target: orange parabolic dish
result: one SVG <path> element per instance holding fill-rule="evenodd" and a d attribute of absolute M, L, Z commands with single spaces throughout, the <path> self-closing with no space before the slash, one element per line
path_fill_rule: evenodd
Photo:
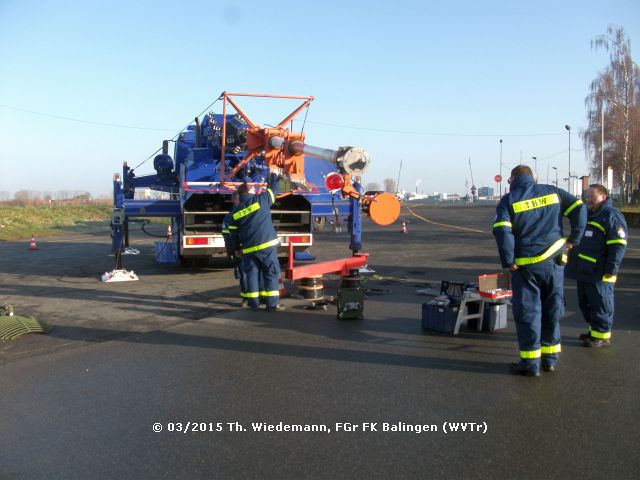
<path fill-rule="evenodd" d="M 377 225 L 388 225 L 396 221 L 400 213 L 400 202 L 393 194 L 386 192 L 377 195 L 371 200 L 369 208 L 369 216 Z"/>

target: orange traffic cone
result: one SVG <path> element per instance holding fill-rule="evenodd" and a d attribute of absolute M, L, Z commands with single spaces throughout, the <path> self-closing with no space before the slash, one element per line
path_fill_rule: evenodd
<path fill-rule="evenodd" d="M 170 239 L 172 238 L 172 229 L 171 224 L 168 225 L 167 234 L 167 238 Z"/>
<path fill-rule="evenodd" d="M 283 279 L 279 277 L 278 282 L 279 290 L 279 294 L 280 298 L 283 298 L 287 296 L 288 294 L 284 286 Z"/>
<path fill-rule="evenodd" d="M 406 221 L 403 221 L 402 224 L 401 230 L 400 232 L 404 234 L 406 234 L 408 233 L 406 225 Z"/>
<path fill-rule="evenodd" d="M 36 236 L 32 234 L 32 235 L 28 250 L 32 251 L 37 250 L 39 249 L 36 243 L 35 237 Z"/>

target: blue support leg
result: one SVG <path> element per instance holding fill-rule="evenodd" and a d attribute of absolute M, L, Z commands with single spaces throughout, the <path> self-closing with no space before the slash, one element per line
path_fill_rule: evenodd
<path fill-rule="evenodd" d="M 350 198 L 349 231 L 351 235 L 350 244 L 350 248 L 355 255 L 362 247 L 362 221 L 359 200 L 354 198 Z M 360 184 L 356 182 L 352 185 L 361 196 L 363 194 L 363 190 Z"/>

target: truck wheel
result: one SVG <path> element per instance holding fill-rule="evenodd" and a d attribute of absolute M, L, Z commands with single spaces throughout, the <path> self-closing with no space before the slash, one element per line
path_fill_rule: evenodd
<path fill-rule="evenodd" d="M 327 221 L 327 217 L 314 217 L 312 221 L 313 223 L 313 230 L 319 233 L 323 232 L 330 231 L 333 229 L 333 224 Z"/>
<path fill-rule="evenodd" d="M 190 268 L 194 266 L 194 259 L 191 257 L 187 257 L 181 256 L 180 259 L 180 265 L 181 267 Z"/>
<path fill-rule="evenodd" d="M 196 257 L 194 260 L 195 266 L 198 267 L 203 268 L 208 266 L 209 264 L 210 258 L 208 257 Z"/>

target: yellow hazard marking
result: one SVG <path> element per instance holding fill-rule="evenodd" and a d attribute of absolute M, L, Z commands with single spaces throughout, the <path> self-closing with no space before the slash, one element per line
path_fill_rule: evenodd
<path fill-rule="evenodd" d="M 601 231 L 601 232 L 606 234 L 606 230 L 605 229 L 600 223 L 593 221 L 588 221 L 587 224 L 595 227 Z"/>
<path fill-rule="evenodd" d="M 515 213 L 519 213 L 530 210 L 548 206 L 560 203 L 559 198 L 557 194 L 552 194 L 512 203 L 512 206 Z"/>
<path fill-rule="evenodd" d="M 461 230 L 469 231 L 477 233 L 486 234 L 491 234 L 491 232 L 484 231 L 470 228 L 440 223 L 429 220 L 413 212 L 410 207 L 406 207 L 410 214 L 422 220 L 427 223 L 446 227 Z"/>
<path fill-rule="evenodd" d="M 563 216 L 568 217 L 571 212 L 578 206 L 583 204 L 582 200 L 578 200 L 570 206 L 563 214 Z"/>
<path fill-rule="evenodd" d="M 243 209 L 238 211 L 233 214 L 233 218 L 234 220 L 238 220 L 260 209 L 260 204 L 256 202 L 249 206 Z"/>

